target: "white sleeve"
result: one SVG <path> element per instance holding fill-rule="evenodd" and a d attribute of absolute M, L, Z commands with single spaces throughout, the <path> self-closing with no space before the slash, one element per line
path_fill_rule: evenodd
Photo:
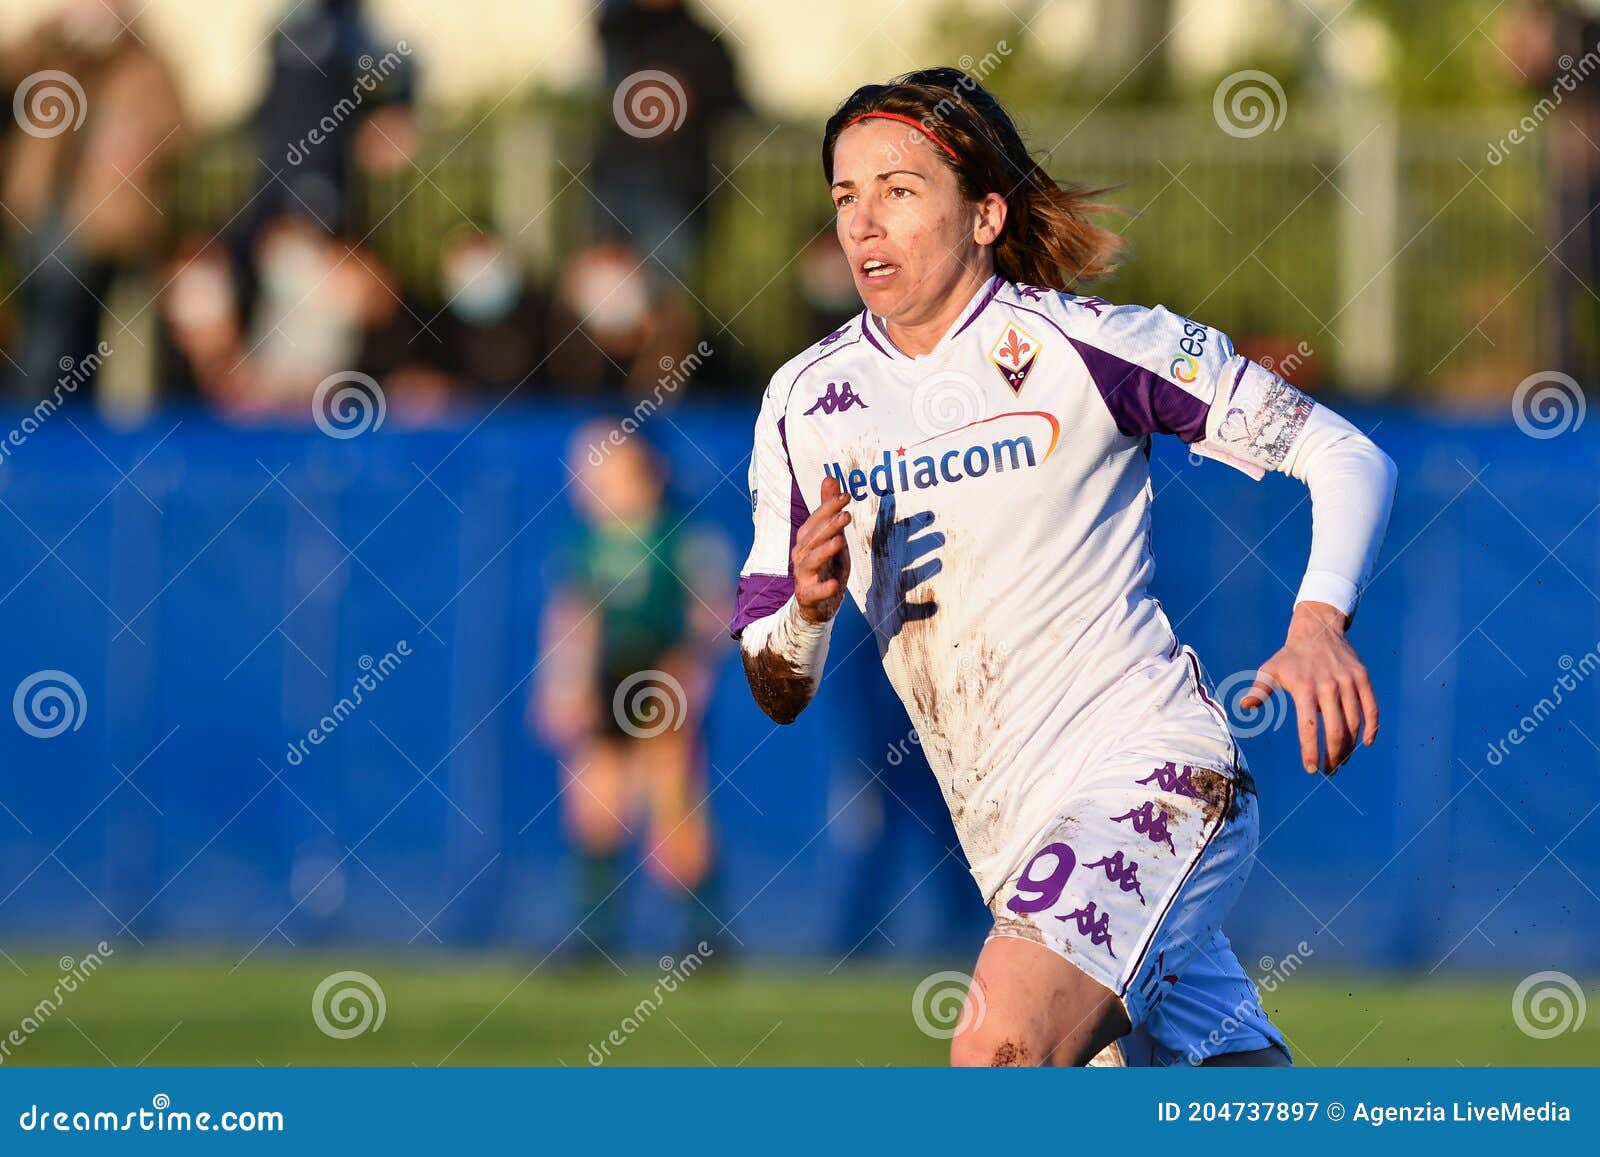
<path fill-rule="evenodd" d="M 1316 601 L 1339 607 L 1347 616 L 1353 613 L 1371 573 L 1388 526 L 1398 473 L 1392 460 L 1354 425 L 1322 404 L 1313 407 L 1281 463 L 1281 471 L 1306 483 L 1312 503 L 1312 539 L 1309 563 L 1295 602 Z"/>

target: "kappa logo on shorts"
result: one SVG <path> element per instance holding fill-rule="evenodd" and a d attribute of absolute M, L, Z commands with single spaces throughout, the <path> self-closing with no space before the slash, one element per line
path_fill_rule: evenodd
<path fill-rule="evenodd" d="M 1134 781 L 1140 785 L 1148 785 L 1155 779 L 1159 790 L 1173 793 L 1192 798 L 1198 798 L 1192 779 L 1193 767 L 1184 764 L 1180 771 L 1174 761 L 1169 761 L 1163 765 L 1154 769 L 1148 777 Z"/>
<path fill-rule="evenodd" d="M 1036 339 L 1014 323 L 1007 325 L 988 356 L 1014 393 L 1019 393 L 1037 360 L 1039 345 Z"/>
<path fill-rule="evenodd" d="M 1109 882 L 1116 883 L 1124 893 L 1132 891 L 1137 894 L 1142 906 L 1146 903 L 1138 876 L 1138 862 L 1131 860 L 1125 861 L 1123 852 L 1119 850 L 1113 854 L 1093 863 L 1084 863 L 1084 869 L 1101 868 Z"/>
<path fill-rule="evenodd" d="M 1131 810 L 1123 815 L 1109 818 L 1114 822 L 1131 821 L 1134 832 L 1144 835 L 1153 843 L 1165 843 L 1175 855 L 1175 848 L 1168 825 L 1168 817 L 1166 812 L 1157 810 L 1156 805 L 1153 801 L 1148 801 L 1138 809 Z"/>
<path fill-rule="evenodd" d="M 851 406 L 869 408 L 864 399 L 855 393 L 850 383 L 846 381 L 842 383 L 829 382 L 824 391 L 808 410 L 804 411 L 803 416 L 809 416 L 820 409 L 824 414 L 847 411 Z"/>
<path fill-rule="evenodd" d="M 1117 959 L 1112 944 L 1112 936 L 1109 930 L 1109 914 L 1097 911 L 1096 902 L 1090 901 L 1080 908 L 1068 914 L 1057 916 L 1057 920 L 1064 922 L 1075 920 L 1077 931 L 1089 938 L 1091 945 L 1105 947 L 1112 958 Z"/>

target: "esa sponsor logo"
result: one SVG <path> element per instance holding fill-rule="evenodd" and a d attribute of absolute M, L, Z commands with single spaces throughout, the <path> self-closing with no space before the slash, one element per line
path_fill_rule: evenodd
<path fill-rule="evenodd" d="M 1183 326 L 1184 337 L 1178 343 L 1179 351 L 1170 364 L 1169 371 L 1174 379 L 1184 384 L 1193 383 L 1198 377 L 1199 360 L 1203 355 L 1209 332 L 1206 327 L 1197 323 L 1186 321 Z"/>
<path fill-rule="evenodd" d="M 1048 458 L 1059 441 L 1059 421 L 1045 411 L 1020 411 L 979 420 L 908 446 L 882 450 L 880 460 L 870 468 L 848 467 L 837 461 L 825 464 L 825 474 L 835 478 L 854 501 L 863 501 L 870 495 L 884 496 L 963 482 L 988 475 L 1034 468 Z M 1016 424 L 1032 426 L 1027 433 L 998 428 L 988 437 L 968 441 L 954 436 L 1006 420 L 1021 420 Z"/>

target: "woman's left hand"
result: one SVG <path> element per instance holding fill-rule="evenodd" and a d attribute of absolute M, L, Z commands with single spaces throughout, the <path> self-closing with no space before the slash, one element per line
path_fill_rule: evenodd
<path fill-rule="evenodd" d="M 1303 763 L 1308 774 L 1320 769 L 1330 776 L 1354 752 L 1358 735 L 1365 746 L 1374 744 L 1378 729 L 1378 705 L 1367 671 L 1345 636 L 1346 614 L 1329 604 L 1307 601 L 1296 605 L 1285 645 L 1259 668 L 1254 684 L 1240 702 L 1240 708 L 1251 709 L 1264 705 L 1279 687 L 1290 695 L 1296 708 Z M 1318 713 L 1323 718 L 1323 755 L 1319 762 Z"/>

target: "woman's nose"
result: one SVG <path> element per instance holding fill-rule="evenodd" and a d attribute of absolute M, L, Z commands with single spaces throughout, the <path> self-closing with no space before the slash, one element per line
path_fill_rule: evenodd
<path fill-rule="evenodd" d="M 882 235 L 882 228 L 877 219 L 875 207 L 869 199 L 859 199 L 852 213 L 849 229 L 851 239 L 858 242 L 877 237 Z"/>

